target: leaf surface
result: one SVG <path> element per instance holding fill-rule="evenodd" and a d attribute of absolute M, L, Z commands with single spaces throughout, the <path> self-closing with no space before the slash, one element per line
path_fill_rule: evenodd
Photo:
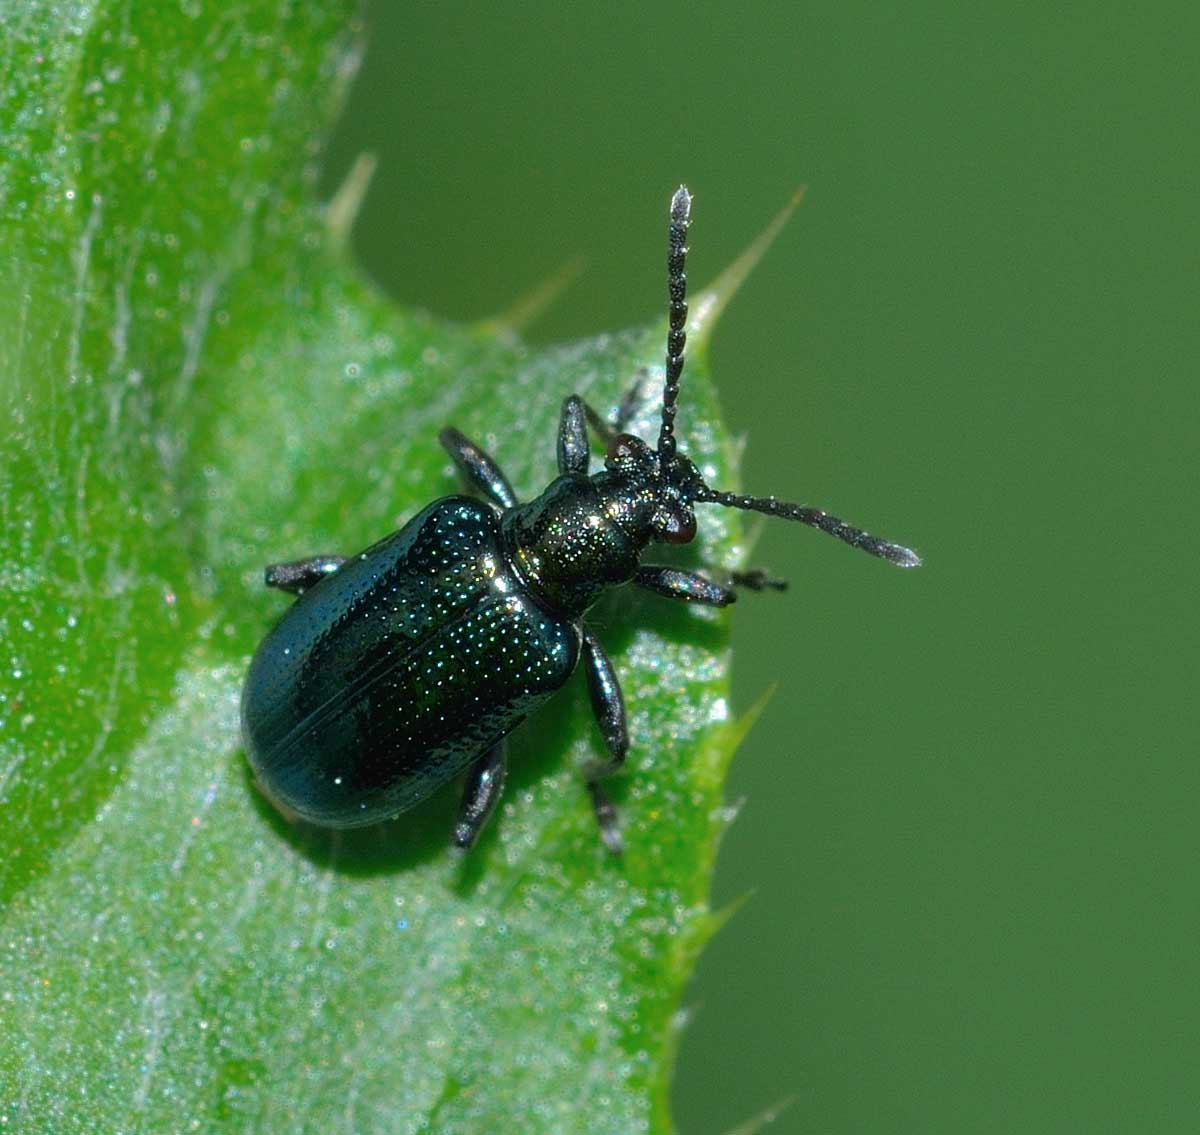
<path fill-rule="evenodd" d="M 307 1132 L 670 1131 L 666 1092 L 682 986 L 716 920 L 707 907 L 708 878 L 724 814 L 720 783 L 739 728 L 729 720 L 725 617 L 621 590 L 597 607 L 591 622 L 614 657 L 630 709 L 633 755 L 613 793 L 625 814 L 626 857 L 604 854 L 577 770 L 600 746 L 581 679 L 514 735 L 512 773 L 498 817 L 468 860 L 448 852 L 454 790 L 390 824 L 341 835 L 287 825 L 257 797 L 240 750 L 237 701 L 249 654 L 288 601 L 260 584 L 264 562 L 366 547 L 431 499 L 460 489 L 435 434 L 449 422 L 490 448 L 526 499 L 551 479 L 560 400 L 575 391 L 609 412 L 641 373 L 660 374 L 665 323 L 536 351 L 495 323 L 467 328 L 394 307 L 357 276 L 312 189 L 320 142 L 358 55 L 352 5 L 190 1 L 173 6 L 96 4 L 25 3 L 5 20 L 0 187 L 0 395 L 9 429 L 0 458 L 0 901 L 0 1107 L 16 1130 L 70 1132 L 226 1130 Z M 690 356 L 681 423 L 692 457 L 728 484 L 734 449 L 716 424 L 701 335 Z M 734 565 L 740 553 L 733 517 L 711 515 L 690 561 Z M 653 383 L 641 427 L 654 426 Z"/>

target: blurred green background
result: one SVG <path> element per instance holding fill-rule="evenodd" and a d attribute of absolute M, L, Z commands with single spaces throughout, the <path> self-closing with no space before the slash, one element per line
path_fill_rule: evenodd
<path fill-rule="evenodd" d="M 465 320 L 495 313 L 577 253 L 589 269 L 531 336 L 545 342 L 638 323 L 662 311 L 664 218 L 669 191 L 685 178 L 696 194 L 691 280 L 714 277 L 803 181 L 810 197 L 723 319 L 712 364 L 733 425 L 748 434 L 745 487 L 811 501 L 921 550 L 928 566 L 903 574 L 798 526 L 766 527 L 754 558 L 794 581 L 788 596 L 747 596 L 736 612 L 737 705 L 743 709 L 774 682 L 778 690 L 734 766 L 730 796 L 746 800 L 718 863 L 717 900 L 755 893 L 702 959 L 676 1081 L 676 1116 L 685 1135 L 721 1132 L 785 1095 L 796 1099 L 775 1130 L 827 1132 L 1195 1131 L 1200 1120 L 1197 840 L 1196 434 L 1200 233 L 1196 6 L 902 5 L 531 4 L 372 6 L 368 51 L 324 173 L 331 188 L 361 149 L 380 158 L 354 241 L 365 266 L 397 299 Z"/>

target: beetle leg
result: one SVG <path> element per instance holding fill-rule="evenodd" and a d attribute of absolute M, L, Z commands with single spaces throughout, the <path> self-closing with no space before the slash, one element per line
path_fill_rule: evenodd
<path fill-rule="evenodd" d="M 637 374 L 632 384 L 625 394 L 618 408 L 614 425 L 617 433 L 626 432 L 628 426 L 644 403 L 648 401 L 646 389 L 653 377 L 649 368 L 641 368 Z"/>
<path fill-rule="evenodd" d="M 583 402 L 583 407 L 587 422 L 600 440 L 606 449 L 620 431 L 602 417 L 590 404 Z"/>
<path fill-rule="evenodd" d="M 582 627 L 583 659 L 591 703 L 603 739 L 609 755 L 607 760 L 594 762 L 584 771 L 603 842 L 612 853 L 620 855 L 622 848 L 616 809 L 598 782 L 620 768 L 625 759 L 629 745 L 625 707 L 618 678 L 610 660 L 599 642 L 589 629 Z"/>
<path fill-rule="evenodd" d="M 667 597 L 719 607 L 728 605 L 736 600 L 736 594 L 732 589 L 721 586 L 696 573 L 665 565 L 642 565 L 636 571 L 634 583 Z"/>
<path fill-rule="evenodd" d="M 784 591 L 788 589 L 788 581 L 772 577 L 763 569 L 751 569 L 743 572 L 730 572 L 730 579 L 733 585 L 755 591 L 769 590 Z"/>
<path fill-rule="evenodd" d="M 578 414 L 580 410 L 588 425 L 606 449 L 621 431 L 621 425 L 625 420 L 625 401 L 618 411 L 616 426 L 609 422 L 593 407 L 577 395 L 573 395 L 564 401 L 563 411 L 559 434 L 560 472 L 568 472 L 563 467 L 563 432 L 567 425 L 568 404 L 575 403 L 570 408 L 571 414 Z M 585 437 L 575 444 L 582 444 L 585 456 L 589 452 Z M 585 463 L 582 468 L 570 471 L 587 472 L 587 467 Z M 576 428 L 572 422 L 572 429 Z M 630 401 L 627 395 L 626 402 Z"/>
<path fill-rule="evenodd" d="M 461 805 L 452 838 L 453 845 L 464 850 L 471 849 L 490 817 L 501 795 L 507 772 L 507 742 L 502 740 L 491 748 L 470 767 L 466 778 Z"/>
<path fill-rule="evenodd" d="M 649 370 L 642 370 L 622 399 L 612 423 L 607 420 L 589 404 L 576 396 L 571 396 L 580 402 L 588 424 L 595 433 L 603 446 L 607 448 L 614 438 L 624 432 L 646 399 L 645 388 L 651 377 Z M 564 404 L 564 416 L 567 411 Z"/>
<path fill-rule="evenodd" d="M 598 781 L 589 781 L 587 785 L 600 831 L 602 841 L 609 852 L 615 856 L 620 856 L 623 852 L 623 843 L 619 826 L 619 816 L 616 808 Z"/>
<path fill-rule="evenodd" d="M 469 482 L 480 491 L 493 503 L 505 509 L 514 507 L 518 502 L 510 483 L 493 458 L 484 450 L 451 426 L 440 431 L 439 440 Z"/>
<path fill-rule="evenodd" d="M 563 401 L 557 443 L 557 460 L 560 474 L 572 473 L 586 475 L 589 470 L 589 449 L 585 416 L 585 405 L 579 395 L 571 395 Z"/>
<path fill-rule="evenodd" d="M 267 586 L 273 587 L 295 594 L 299 594 L 313 586 L 322 579 L 336 571 L 346 561 L 347 557 L 332 555 L 320 555 L 296 561 L 268 565 L 264 571 L 264 580 Z"/>

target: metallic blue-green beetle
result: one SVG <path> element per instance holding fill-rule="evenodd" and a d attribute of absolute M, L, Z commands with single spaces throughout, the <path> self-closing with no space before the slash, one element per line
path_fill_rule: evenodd
<path fill-rule="evenodd" d="M 452 841 L 462 849 L 472 846 L 499 798 L 506 772 L 505 737 L 566 682 L 582 655 L 593 707 L 609 758 L 587 769 L 587 783 L 605 844 L 616 853 L 621 849 L 616 813 L 599 781 L 621 765 L 629 749 L 625 713 L 617 674 L 583 617 L 607 587 L 633 582 L 670 598 L 721 606 L 735 601 L 734 587 L 784 587 L 761 572 L 733 573 L 726 586 L 678 568 L 640 562 L 652 542 L 687 543 L 696 536 L 695 504 L 718 504 L 800 521 L 904 568 L 920 563 L 913 551 L 877 538 L 815 508 L 714 490 L 676 446 L 674 423 L 684 352 L 687 311 L 685 265 L 691 196 L 682 186 L 671 200 L 668 249 L 669 327 L 658 448 L 624 432 L 626 411 L 610 426 L 576 395 L 565 399 L 558 434 L 558 476 L 536 500 L 521 505 L 493 458 L 454 429 L 443 429 L 439 439 L 484 501 L 452 495 L 428 505 L 399 530 L 355 557 L 319 556 L 266 568 L 266 584 L 300 596 L 255 653 L 242 695 L 242 724 L 246 750 L 261 788 L 282 809 L 319 825 L 342 828 L 373 824 L 403 812 L 464 771 L 467 781 Z M 588 424 L 608 445 L 604 471 L 589 475 Z"/>

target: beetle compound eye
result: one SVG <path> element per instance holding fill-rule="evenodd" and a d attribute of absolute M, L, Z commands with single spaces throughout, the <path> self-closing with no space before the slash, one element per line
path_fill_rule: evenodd
<path fill-rule="evenodd" d="M 607 446 L 606 461 L 616 464 L 623 464 L 634 460 L 639 451 L 645 447 L 641 440 L 630 434 L 624 433 L 613 437 Z"/>
<path fill-rule="evenodd" d="M 672 508 L 664 509 L 657 513 L 654 519 L 654 525 L 660 538 L 666 542 L 674 544 L 687 544 L 695 538 L 697 530 L 695 516 L 690 510 Z"/>
<path fill-rule="evenodd" d="M 654 460 L 650 450 L 643 440 L 631 434 L 623 433 L 615 436 L 609 443 L 606 454 L 606 466 L 611 470 L 633 474 L 639 472 L 648 472 Z"/>

